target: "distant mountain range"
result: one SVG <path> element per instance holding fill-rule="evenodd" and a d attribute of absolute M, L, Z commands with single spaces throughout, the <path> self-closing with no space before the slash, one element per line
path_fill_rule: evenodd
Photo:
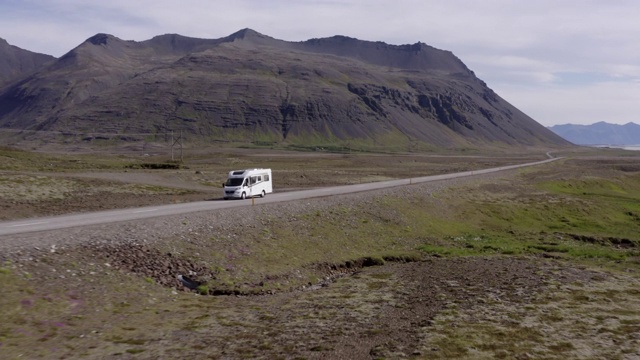
<path fill-rule="evenodd" d="M 296 42 L 278 40 L 249 29 L 244 29 L 221 39 L 197 39 L 174 34 L 161 35 L 142 42 L 126 41 L 107 34 L 96 34 L 58 59 L 0 44 L 0 88 L 0 130 L 13 132 L 11 140 L 26 137 L 66 142 L 158 140 L 170 132 L 181 132 L 191 141 L 266 144 L 277 146 L 322 146 L 326 144 L 347 144 L 365 147 L 395 147 L 404 149 L 465 148 L 524 146 L 571 146 L 567 142 L 514 107 L 493 91 L 453 54 L 424 44 L 392 45 L 340 36 Z"/>
<path fill-rule="evenodd" d="M 612 124 L 604 122 L 599 122 L 591 125 L 577 125 L 569 124 L 552 126 L 548 128 L 565 139 L 575 144 L 582 145 L 636 145 L 640 144 L 640 125 L 631 122 L 624 125 Z"/>

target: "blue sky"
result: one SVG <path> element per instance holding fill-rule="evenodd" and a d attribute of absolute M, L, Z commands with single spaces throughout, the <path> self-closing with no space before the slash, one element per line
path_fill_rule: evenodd
<path fill-rule="evenodd" d="M 97 33 L 108 33 L 125 40 L 143 41 L 162 34 L 171 33 L 203 38 L 220 38 L 247 27 L 275 38 L 292 41 L 339 35 L 399 45 L 423 42 L 438 48 L 451 51 L 501 96 L 545 126 L 570 123 L 589 124 L 601 121 L 620 124 L 631 122 L 640 123 L 638 105 L 640 95 L 640 0 L 481 0 L 397 0 L 393 1 L 371 0 L 243 0 L 227 1 L 205 0 L 117 0 L 103 1 L 81 0 L 0 0 L 0 36 L 11 44 L 27 50 L 60 56 Z"/>

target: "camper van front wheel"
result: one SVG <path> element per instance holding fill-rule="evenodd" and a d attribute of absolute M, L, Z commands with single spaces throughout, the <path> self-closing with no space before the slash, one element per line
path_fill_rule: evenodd
<path fill-rule="evenodd" d="M 244 192 L 242 192 L 241 197 L 241 199 L 246 199 L 246 193 Z"/>
<path fill-rule="evenodd" d="M 263 199 L 266 195 L 266 194 L 265 190 L 262 190 L 261 196 Z"/>

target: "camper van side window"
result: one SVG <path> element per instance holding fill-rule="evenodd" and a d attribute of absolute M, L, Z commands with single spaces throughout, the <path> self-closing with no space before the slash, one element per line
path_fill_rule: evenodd
<path fill-rule="evenodd" d="M 262 181 L 262 177 L 260 176 L 258 176 L 257 179 L 258 182 L 261 182 Z"/>
<path fill-rule="evenodd" d="M 269 175 L 264 175 L 264 181 L 269 181 Z"/>

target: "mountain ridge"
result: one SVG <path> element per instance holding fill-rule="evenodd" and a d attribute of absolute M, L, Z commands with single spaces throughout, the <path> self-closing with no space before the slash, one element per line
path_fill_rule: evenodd
<path fill-rule="evenodd" d="M 49 62 L 55 60 L 55 57 L 49 55 L 28 51 L 9 44 L 5 39 L 0 38 L 0 88 L 5 85 L 21 76 L 37 69 Z"/>
<path fill-rule="evenodd" d="M 203 141 L 218 141 L 302 144 L 350 143 L 395 145 L 407 148 L 418 143 L 428 147 L 534 146 L 539 145 L 564 146 L 569 144 L 499 97 L 452 53 L 420 43 L 409 45 L 392 45 L 340 36 L 296 42 L 275 39 L 247 28 L 218 39 L 201 39 L 172 34 L 160 35 L 141 42 L 123 40 L 108 34 L 96 34 L 59 58 L 13 84 L 0 89 L 0 128 L 57 131 L 70 134 L 96 132 L 120 134 L 149 133 L 150 137 L 177 130 Z"/>
<path fill-rule="evenodd" d="M 567 140 L 575 144 L 582 145 L 636 145 L 640 144 L 640 125 L 630 122 L 622 125 L 609 123 L 602 121 L 587 125 L 565 124 L 555 125 L 548 128 Z"/>

